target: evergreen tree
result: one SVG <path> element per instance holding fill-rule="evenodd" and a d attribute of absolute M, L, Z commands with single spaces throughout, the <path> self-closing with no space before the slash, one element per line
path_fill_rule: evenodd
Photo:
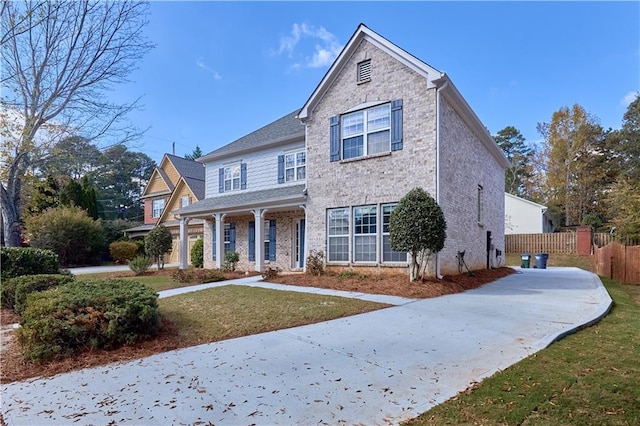
<path fill-rule="evenodd" d="M 495 141 L 500 147 L 511 164 L 510 168 L 505 171 L 505 191 L 513 195 L 524 197 L 527 182 L 533 177 L 532 166 L 534 150 L 525 143 L 525 139 L 518 129 L 512 126 L 508 126 L 501 130 L 493 137 Z"/>

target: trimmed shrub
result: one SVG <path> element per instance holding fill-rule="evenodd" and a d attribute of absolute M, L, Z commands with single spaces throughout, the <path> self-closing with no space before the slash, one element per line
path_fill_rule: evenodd
<path fill-rule="evenodd" d="M 15 290 L 15 299 L 13 307 L 14 311 L 18 314 L 21 315 L 25 308 L 26 301 L 29 294 L 36 292 L 43 291 L 73 282 L 75 278 L 69 275 L 45 274 L 35 275 L 19 277 L 12 279 Z"/>
<path fill-rule="evenodd" d="M 312 249 L 309 254 L 306 260 L 306 269 L 307 273 L 316 276 L 320 276 L 324 274 L 325 270 L 325 259 L 323 251 L 318 251 Z"/>
<path fill-rule="evenodd" d="M 156 262 L 158 270 L 163 269 L 164 267 L 164 254 L 169 253 L 172 248 L 172 236 L 170 230 L 163 225 L 157 225 L 145 236 L 145 251 L 146 255 L 151 257 Z"/>
<path fill-rule="evenodd" d="M 233 251 L 229 251 L 225 253 L 223 266 L 222 267 L 223 270 L 227 272 L 232 272 L 236 270 L 237 263 L 239 262 L 239 255 L 237 252 Z"/>
<path fill-rule="evenodd" d="M 160 323 L 156 291 L 136 281 L 120 279 L 76 281 L 47 291 L 32 293 L 27 298 L 27 306 L 23 313 L 22 327 L 16 331 L 25 357 L 30 360 L 43 361 L 90 349 L 110 349 L 126 344 L 131 344 L 158 334 Z"/>
<path fill-rule="evenodd" d="M 199 238 L 194 244 L 191 250 L 190 258 L 192 265 L 196 268 L 203 268 L 204 252 L 204 248 L 203 244 L 204 242 L 202 238 Z"/>
<path fill-rule="evenodd" d="M 125 241 L 118 241 L 112 242 L 109 246 L 109 251 L 110 255 L 115 262 L 123 264 L 128 262 L 133 259 L 136 255 L 138 250 L 138 246 L 136 243 Z"/>
<path fill-rule="evenodd" d="M 80 265 L 94 263 L 103 247 L 103 230 L 99 220 L 95 220 L 88 216 L 86 211 L 76 206 L 69 207 L 49 208 L 39 215 L 27 217 L 25 222 L 27 233 L 30 238 L 30 245 L 36 248 L 49 249 L 58 254 L 61 265 Z"/>
<path fill-rule="evenodd" d="M 172 280 L 184 284 L 196 284 L 221 281 L 225 279 L 224 272 L 219 269 L 195 269 L 191 268 L 189 269 L 177 269 L 172 275 Z"/>
<path fill-rule="evenodd" d="M 133 271 L 136 276 L 143 275 L 152 265 L 153 261 L 150 257 L 139 255 L 129 261 L 129 268 Z"/>
<path fill-rule="evenodd" d="M 57 254 L 50 250 L 41 249 L 26 247 L 0 247 L 0 253 L 1 275 L 2 280 L 25 275 L 46 274 L 56 274 L 59 270 L 59 259 Z"/>

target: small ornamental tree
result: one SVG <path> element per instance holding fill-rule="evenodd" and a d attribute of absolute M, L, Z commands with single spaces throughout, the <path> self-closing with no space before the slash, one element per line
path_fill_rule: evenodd
<path fill-rule="evenodd" d="M 442 210 L 433 197 L 421 188 L 414 188 L 402 198 L 397 206 L 391 214 L 389 227 L 391 244 L 393 250 L 406 252 L 410 253 L 412 260 L 410 279 L 416 280 L 422 277 L 430 260 L 431 255 L 437 253 L 443 249 L 446 236 L 446 222 Z"/>
<path fill-rule="evenodd" d="M 149 256 L 156 262 L 158 270 L 162 269 L 164 266 L 164 255 L 172 250 L 172 236 L 169 230 L 164 225 L 158 225 L 149 232 L 145 238 L 145 253 Z"/>

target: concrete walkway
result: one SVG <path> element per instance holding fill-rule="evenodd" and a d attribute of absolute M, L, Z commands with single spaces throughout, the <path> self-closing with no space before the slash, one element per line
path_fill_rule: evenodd
<path fill-rule="evenodd" d="M 160 354 L 140 360 L 77 371 L 45 379 L 36 379 L 2 386 L 2 413 L 8 425 L 28 424 L 49 425 L 72 424 L 134 424 L 138 425 L 195 424 L 245 425 L 250 424 L 395 424 L 413 417 L 446 400 L 473 384 L 547 346 L 558 338 L 606 315 L 613 303 L 596 275 L 575 268 L 552 268 L 544 270 L 528 269 L 472 291 L 431 299 L 412 301 L 391 308 L 322 323 L 224 341 Z"/>

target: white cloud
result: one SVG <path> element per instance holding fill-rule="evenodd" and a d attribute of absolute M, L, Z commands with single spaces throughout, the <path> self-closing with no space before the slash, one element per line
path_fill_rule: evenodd
<path fill-rule="evenodd" d="M 622 99 L 620 102 L 622 106 L 628 107 L 636 98 L 637 97 L 639 92 L 631 91 L 633 92 L 628 92 Z"/>
<path fill-rule="evenodd" d="M 205 63 L 202 57 L 199 57 L 196 61 L 196 66 L 202 70 L 203 70 L 213 75 L 213 77 L 216 81 L 222 79 L 221 75 Z"/>
<path fill-rule="evenodd" d="M 341 51 L 342 46 L 334 35 L 321 26 L 317 27 L 304 23 L 300 24 L 294 23 L 290 34 L 286 36 L 281 37 L 278 54 L 287 54 L 288 57 L 295 58 L 297 49 L 303 39 L 310 39 L 316 41 L 311 54 L 302 54 L 303 59 L 294 63 L 293 68 L 300 68 L 305 67 L 316 68 L 329 66 Z"/>

